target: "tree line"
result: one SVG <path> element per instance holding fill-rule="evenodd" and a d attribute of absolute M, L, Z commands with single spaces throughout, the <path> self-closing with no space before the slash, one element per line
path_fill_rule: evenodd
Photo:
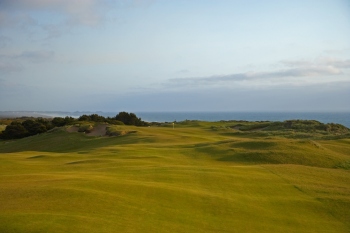
<path fill-rule="evenodd" d="M 106 117 L 98 115 L 99 114 L 83 115 L 76 119 L 68 116 L 64 117 L 55 117 L 51 119 L 38 118 L 34 119 L 20 120 L 21 119 L 14 120 L 8 125 L 6 127 L 4 131 L 0 133 L 0 139 L 17 139 L 35 135 L 43 133 L 56 127 L 60 127 L 68 125 L 78 124 L 84 121 L 93 122 L 110 123 L 108 124 L 123 125 L 148 126 L 150 124 L 139 119 L 134 113 L 120 112 L 114 117 Z"/>

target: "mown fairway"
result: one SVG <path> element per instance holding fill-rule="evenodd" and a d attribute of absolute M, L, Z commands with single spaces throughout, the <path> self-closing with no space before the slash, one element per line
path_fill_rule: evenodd
<path fill-rule="evenodd" d="M 113 137 L 89 137 L 79 133 L 70 133 L 59 130 L 10 142 L 0 140 L 0 232 L 6 233 L 15 232 L 201 232 L 350 232 L 350 138 L 326 140 L 306 138 L 288 138 L 284 135 L 264 134 L 260 131 L 242 132 L 225 127 L 231 123 L 186 122 L 175 126 L 147 127 L 118 126 L 116 130 L 130 131 L 134 133 Z"/>

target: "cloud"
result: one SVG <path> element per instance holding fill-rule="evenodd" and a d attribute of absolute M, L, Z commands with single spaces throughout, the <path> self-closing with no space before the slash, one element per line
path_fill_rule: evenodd
<path fill-rule="evenodd" d="M 2 0 L 0 3 L 0 28 L 15 29 L 20 30 L 26 34 L 32 39 L 40 37 L 42 39 L 50 39 L 59 37 L 71 31 L 71 29 L 77 26 L 96 27 L 101 24 L 106 20 L 108 11 L 114 3 L 110 0 L 37 0 Z M 44 31 L 44 34 L 39 33 Z"/>
<path fill-rule="evenodd" d="M 286 66 L 293 67 L 318 67 L 320 68 L 325 67 L 344 68 L 350 68 L 350 59 L 344 60 L 337 59 L 332 57 L 322 57 L 313 62 L 302 60 L 285 60 L 281 61 L 282 64 Z"/>
<path fill-rule="evenodd" d="M 178 78 L 168 80 L 172 83 L 175 83 L 179 85 L 192 84 L 208 84 L 222 82 L 246 81 L 261 80 L 276 79 L 280 79 L 294 77 L 307 77 L 327 75 L 335 75 L 342 74 L 341 70 L 333 67 L 313 67 L 311 68 L 300 68 L 281 70 L 269 72 L 253 72 L 241 73 L 226 75 L 216 75 L 208 77 L 186 78 Z"/>
<path fill-rule="evenodd" d="M 106 21 L 116 17 L 109 14 L 113 9 L 126 7 L 129 8 L 134 8 L 147 7 L 153 4 L 154 0 L 73 0 L 2 0 L 0 3 L 0 28 L 18 28 L 32 37 L 37 36 L 41 30 L 45 33 L 44 39 L 49 39 L 56 38 L 71 32 L 72 28 L 79 26 L 94 27 L 100 26 Z M 51 17 L 48 21 L 47 17 Z"/>
<path fill-rule="evenodd" d="M 252 71 L 243 73 L 237 73 L 225 75 L 216 75 L 205 77 L 196 77 L 180 78 L 170 79 L 165 85 L 169 87 L 194 87 L 217 84 L 220 85 L 224 85 L 230 83 L 236 83 L 249 82 L 251 85 L 253 80 L 257 84 L 262 84 L 262 82 L 274 82 L 274 84 L 285 83 L 288 81 L 293 82 L 294 79 L 299 78 L 307 78 L 339 75 L 344 74 L 344 69 L 350 68 L 350 60 L 342 60 L 330 58 L 321 58 L 315 62 L 311 62 L 303 60 L 295 61 L 281 61 L 281 63 L 288 68 L 265 72 L 256 72 Z"/>
<path fill-rule="evenodd" d="M 321 64 L 326 66 L 330 66 L 338 68 L 346 68 L 344 69 L 350 68 L 350 59 L 346 60 L 341 60 L 330 57 L 326 58 L 321 58 L 320 61 Z"/>
<path fill-rule="evenodd" d="M 344 111 L 348 110 L 350 106 L 350 102 L 346 100 L 350 99 L 350 80 L 344 82 L 322 83 L 305 86 L 286 86 L 272 87 L 268 89 L 255 90 L 249 89 L 237 89 L 233 90 L 227 86 L 219 87 L 215 87 L 211 86 L 204 90 L 198 89 L 190 90 L 185 88 L 171 91 L 163 90 L 155 90 L 152 92 L 139 92 L 127 95 L 102 97 L 98 95 L 92 99 L 101 101 L 98 106 L 99 109 L 108 109 L 110 112 L 113 109 L 125 109 L 129 111 L 213 111 Z M 91 105 L 89 109 L 97 109 Z M 123 101 L 114 101 L 117 99 L 123 99 Z M 141 98 L 143 100 L 141 105 L 140 103 Z"/>

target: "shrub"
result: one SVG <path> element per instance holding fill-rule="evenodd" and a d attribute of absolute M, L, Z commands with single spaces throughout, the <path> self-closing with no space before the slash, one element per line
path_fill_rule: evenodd
<path fill-rule="evenodd" d="M 27 131 L 28 132 L 26 136 L 29 136 L 38 134 L 43 133 L 47 131 L 47 127 L 43 124 L 37 121 L 30 120 L 26 120 L 22 122 L 22 125 Z"/>
<path fill-rule="evenodd" d="M 120 121 L 127 125 L 143 126 L 147 126 L 149 125 L 148 123 L 141 120 L 141 118 L 139 118 L 135 115 L 137 114 L 124 112 L 120 112 L 116 115 L 115 120 L 116 120 Z"/>
<path fill-rule="evenodd" d="M 28 132 L 24 126 L 19 122 L 14 121 L 9 125 L 6 128 L 2 133 L 1 136 L 2 139 L 17 139 L 25 137 L 28 135 Z"/>
<path fill-rule="evenodd" d="M 56 117 L 54 118 L 53 118 L 51 122 L 53 126 L 58 127 L 60 127 L 66 125 L 65 119 L 61 117 Z"/>
<path fill-rule="evenodd" d="M 83 124 L 85 125 L 80 125 L 78 131 L 78 132 L 82 132 L 89 133 L 93 130 L 93 126 L 91 125 Z"/>

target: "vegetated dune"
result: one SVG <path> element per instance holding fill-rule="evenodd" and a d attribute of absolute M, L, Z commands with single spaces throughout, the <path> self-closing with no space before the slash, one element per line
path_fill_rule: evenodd
<path fill-rule="evenodd" d="M 305 129 L 304 125 L 280 129 L 275 125 L 273 131 L 250 122 L 209 122 L 188 121 L 176 123 L 174 130 L 172 124 L 160 124 L 156 127 L 115 126 L 110 132 L 138 132 L 124 134 L 119 137 L 98 137 L 108 128 L 98 127 L 94 138 L 82 133 L 69 133 L 64 129 L 5 143 L 0 141 L 0 232 L 276 232 L 350 232 L 350 136 L 343 129 L 333 132 Z"/>
<path fill-rule="evenodd" d="M 83 133 L 88 136 L 121 136 L 126 135 L 131 133 L 135 133 L 138 131 L 134 130 L 130 130 L 120 129 L 119 125 L 118 127 L 106 124 L 97 124 L 94 126 L 90 125 L 76 126 L 70 126 L 66 129 L 68 133 L 78 132 Z"/>

